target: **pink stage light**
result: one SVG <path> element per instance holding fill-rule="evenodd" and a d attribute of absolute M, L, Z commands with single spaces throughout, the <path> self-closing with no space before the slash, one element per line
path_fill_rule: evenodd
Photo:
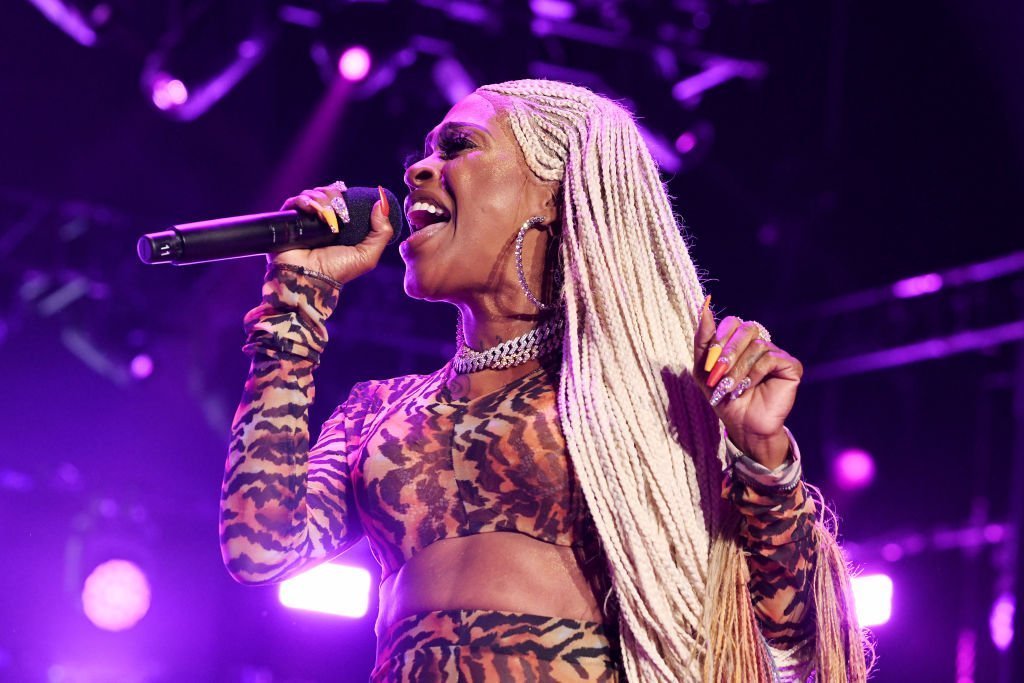
<path fill-rule="evenodd" d="M 139 567 L 130 561 L 119 559 L 112 559 L 98 565 L 85 580 L 82 595 L 82 603 L 85 614 L 90 621 L 99 628 L 110 631 L 121 631 L 131 628 L 143 618 L 149 609 L 151 596 L 150 587 L 145 575 Z"/>
<path fill-rule="evenodd" d="M 287 607 L 353 618 L 363 617 L 368 610 L 371 576 L 367 570 L 357 567 L 331 563 L 327 563 L 285 581 L 279 587 L 279 601 Z"/>
<path fill-rule="evenodd" d="M 675 142 L 675 146 L 678 152 L 682 154 L 686 154 L 694 150 L 698 141 L 696 135 L 690 131 L 686 131 L 677 138 Z"/>
<path fill-rule="evenodd" d="M 890 577 L 884 574 L 871 574 L 852 578 L 852 587 L 857 616 L 861 626 L 873 626 L 885 624 L 890 620 L 892 612 L 893 583 Z"/>
<path fill-rule="evenodd" d="M 991 638 L 997 649 L 1003 652 L 1008 651 L 1014 637 L 1014 625 L 1015 599 L 1010 593 L 1004 593 L 997 598 L 993 605 L 990 615 L 989 621 Z"/>
<path fill-rule="evenodd" d="M 338 61 L 338 69 L 341 76 L 347 81 L 356 82 L 363 80 L 368 74 L 372 64 L 372 60 L 369 51 L 364 47 L 358 45 L 350 47 L 343 52 Z"/>
<path fill-rule="evenodd" d="M 833 463 L 833 472 L 836 483 L 840 488 L 851 491 L 864 488 L 871 484 L 875 476 L 876 470 L 875 464 L 871 455 L 862 449 L 846 449 L 838 454 Z"/>
<path fill-rule="evenodd" d="M 959 634 L 956 651 L 956 683 L 975 683 L 975 675 L 977 654 L 976 649 L 976 635 L 973 629 L 962 629 Z"/>
<path fill-rule="evenodd" d="M 530 6 L 535 16 L 547 19 L 564 21 L 568 21 L 574 18 L 576 9 L 573 3 L 565 0 L 530 0 Z"/>
<path fill-rule="evenodd" d="M 930 273 L 905 279 L 895 283 L 892 287 L 893 295 L 899 298 L 911 298 L 939 291 L 943 285 L 943 278 L 937 273 Z"/>
<path fill-rule="evenodd" d="M 140 380 L 148 378 L 152 373 L 154 369 L 154 364 L 152 358 L 148 354 L 140 353 L 133 358 L 130 363 L 130 372 L 133 378 Z"/>
<path fill-rule="evenodd" d="M 164 111 L 182 105 L 188 100 L 188 90 L 181 80 L 165 75 L 160 75 L 152 82 L 152 99 L 156 107 Z"/>

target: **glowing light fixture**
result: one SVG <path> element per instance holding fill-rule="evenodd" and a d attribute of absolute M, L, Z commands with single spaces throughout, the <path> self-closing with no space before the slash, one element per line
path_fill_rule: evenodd
<path fill-rule="evenodd" d="M 691 131 L 686 131 L 677 138 L 675 142 L 675 146 L 678 152 L 682 154 L 686 154 L 692 151 L 697 145 L 697 139 L 695 134 Z"/>
<path fill-rule="evenodd" d="M 145 353 L 140 353 L 133 357 L 130 363 L 130 374 L 136 379 L 140 380 L 148 378 L 152 373 L 154 369 L 154 363 L 152 357 Z"/>
<path fill-rule="evenodd" d="M 338 61 L 338 70 L 341 76 L 347 81 L 356 82 L 363 80 L 368 75 L 372 65 L 372 59 L 368 50 L 362 46 L 356 45 L 350 47 L 343 52 Z"/>
<path fill-rule="evenodd" d="M 1003 652 L 1008 651 L 1013 640 L 1014 634 L 1014 624 L 1015 600 L 1012 594 L 1004 593 L 995 600 L 990 613 L 989 622 L 991 638 L 996 648 Z"/>
<path fill-rule="evenodd" d="M 56 26 L 81 45 L 88 47 L 94 46 L 97 42 L 97 29 L 109 20 L 111 10 L 108 4 L 99 3 L 90 9 L 86 7 L 79 7 L 74 3 L 61 0 L 28 0 Z"/>
<path fill-rule="evenodd" d="M 860 449 L 848 449 L 839 453 L 833 463 L 833 472 L 836 483 L 840 488 L 851 491 L 864 488 L 871 484 L 875 476 L 876 468 L 874 460 L 868 452 Z"/>
<path fill-rule="evenodd" d="M 147 578 L 140 568 L 132 562 L 121 559 L 111 559 L 98 565 L 85 580 L 82 595 L 82 603 L 85 614 L 90 621 L 99 628 L 110 631 L 121 631 L 131 628 L 145 616 L 150 606 L 151 592 Z"/>
<path fill-rule="evenodd" d="M 554 20 L 569 21 L 575 17 L 576 9 L 573 3 L 566 0 L 530 0 L 529 5 L 535 16 L 542 18 Z"/>
<path fill-rule="evenodd" d="M 884 574 L 872 574 L 852 578 L 852 586 L 857 616 L 861 626 L 875 626 L 885 624 L 890 620 L 892 612 L 893 583 L 890 577 Z"/>
<path fill-rule="evenodd" d="M 353 618 L 363 617 L 368 609 L 371 580 L 370 573 L 363 568 L 331 563 L 326 563 L 283 582 L 279 587 L 279 601 L 287 607 Z"/>
<path fill-rule="evenodd" d="M 942 276 L 937 273 L 930 273 L 905 279 L 894 283 L 892 287 L 893 295 L 899 298 L 911 298 L 936 292 L 942 289 L 943 283 Z"/>
<path fill-rule="evenodd" d="M 262 59 L 274 36 L 264 32 L 254 32 L 239 41 L 222 46 L 220 54 L 211 54 L 200 63 L 211 68 L 200 68 L 186 57 L 196 52 L 202 52 L 202 48 L 195 43 L 198 32 L 184 32 L 178 41 L 171 41 L 147 57 L 141 79 L 144 92 L 150 96 L 156 107 L 172 118 L 182 121 L 195 120 L 228 94 Z"/>
<path fill-rule="evenodd" d="M 163 111 L 185 104 L 188 100 L 189 94 L 187 88 L 181 80 L 169 76 L 165 74 L 161 74 L 154 79 L 151 85 L 151 95 L 154 105 Z"/>

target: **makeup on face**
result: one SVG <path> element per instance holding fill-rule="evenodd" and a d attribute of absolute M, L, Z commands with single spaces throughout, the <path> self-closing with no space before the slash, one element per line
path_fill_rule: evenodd
<path fill-rule="evenodd" d="M 424 157 L 406 167 L 405 182 L 410 191 L 403 207 L 412 233 L 399 247 L 407 266 L 406 288 L 409 295 L 438 300 L 452 300 L 452 296 L 481 295 L 500 286 L 515 275 L 509 247 L 526 215 L 532 196 L 527 190 L 531 175 L 512 132 L 502 125 L 499 114 L 487 99 L 471 94 L 450 110 L 444 120 L 425 137 Z M 507 278 L 502 264 L 507 263 L 513 267 Z"/>

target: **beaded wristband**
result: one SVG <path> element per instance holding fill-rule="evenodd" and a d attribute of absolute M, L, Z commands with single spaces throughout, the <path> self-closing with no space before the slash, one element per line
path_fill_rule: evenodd
<path fill-rule="evenodd" d="M 276 269 L 291 271 L 305 276 L 325 282 L 340 291 L 344 287 L 342 283 L 320 272 L 307 269 L 303 266 L 277 262 L 270 262 L 267 269 L 268 273 Z"/>

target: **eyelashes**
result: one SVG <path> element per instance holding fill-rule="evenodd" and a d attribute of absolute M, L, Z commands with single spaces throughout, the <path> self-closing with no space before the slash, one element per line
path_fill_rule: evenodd
<path fill-rule="evenodd" d="M 468 134 L 460 132 L 446 132 L 439 136 L 438 144 L 438 148 L 442 159 L 447 160 L 454 158 L 458 152 L 475 147 L 475 146 Z"/>
<path fill-rule="evenodd" d="M 440 158 L 446 161 L 454 159 L 460 152 L 477 147 L 467 133 L 449 130 L 443 130 L 438 136 L 436 150 Z M 407 169 L 421 159 L 429 157 L 435 152 L 428 141 L 422 153 L 413 152 L 407 155 L 403 162 L 403 168 Z"/>

